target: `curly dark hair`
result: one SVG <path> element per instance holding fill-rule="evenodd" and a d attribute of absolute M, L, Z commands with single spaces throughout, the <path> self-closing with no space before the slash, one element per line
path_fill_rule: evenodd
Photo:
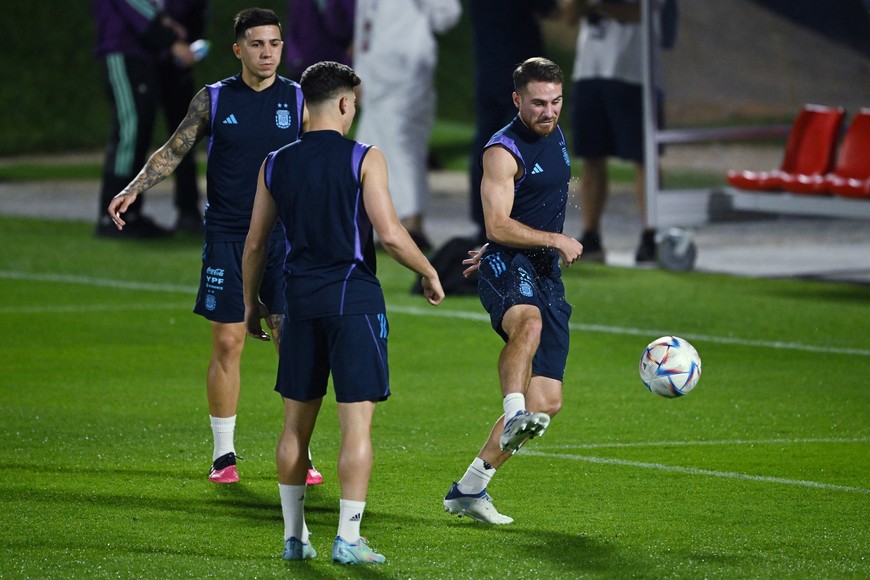
<path fill-rule="evenodd" d="M 345 91 L 351 91 L 362 82 L 353 69 L 341 63 L 330 61 L 322 61 L 308 67 L 302 74 L 300 82 L 305 100 L 311 105 L 315 105 L 330 100 Z"/>

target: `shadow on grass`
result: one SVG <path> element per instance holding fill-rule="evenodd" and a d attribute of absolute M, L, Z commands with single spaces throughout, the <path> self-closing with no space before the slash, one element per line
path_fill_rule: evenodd
<path fill-rule="evenodd" d="M 577 574 L 584 574 L 596 572 L 608 572 L 617 574 L 619 570 L 625 570 L 629 567 L 617 554 L 613 546 L 592 539 L 582 534 L 570 534 L 559 531 L 538 532 L 530 533 L 517 530 L 513 533 L 517 538 L 515 544 L 516 550 L 528 559 L 536 558 L 549 560 L 553 567 Z"/>
<path fill-rule="evenodd" d="M 870 304 L 870 284 L 860 283 L 833 283 L 823 280 L 819 280 L 817 276 L 811 275 L 797 277 L 791 277 L 787 280 L 817 282 L 818 285 L 803 286 L 799 289 L 791 287 L 784 287 L 775 291 L 778 296 L 790 299 L 807 300 L 815 302 L 823 301 L 832 302 L 847 302 L 862 305 Z M 843 275 L 847 275 L 851 272 L 842 272 Z"/>
<path fill-rule="evenodd" d="M 6 464 L 7 472 L 40 474 L 15 486 L 5 486 L 4 503 L 8 506 L 27 506 L 16 514 L 17 508 L 6 512 L 10 521 L 39 522 L 53 529 L 50 534 L 25 535 L 5 541 L 5 548 L 21 556 L 36 547 L 56 549 L 69 556 L 81 551 L 85 563 L 97 558 L 118 562 L 131 557 L 134 566 L 141 564 L 141 557 L 156 558 L 156 567 L 193 566 L 204 559 L 211 567 L 220 562 L 244 562 L 271 572 L 289 572 L 295 577 L 336 577 L 341 571 L 329 564 L 329 550 L 338 515 L 338 490 L 336 486 L 313 487 L 306 499 L 306 515 L 320 553 L 317 563 L 305 566 L 279 561 L 282 520 L 278 491 L 261 481 L 220 486 L 209 483 L 201 473 L 194 476 L 188 471 L 162 472 L 156 469 L 102 469 L 85 471 L 68 466 L 58 467 Z M 396 577 L 396 572 L 415 574 L 433 564 L 431 577 L 472 577 L 509 574 L 511 558 L 523 563 L 518 570 L 539 570 L 565 577 L 592 575 L 618 577 L 622 571 L 638 569 L 638 562 L 628 561 L 620 551 L 619 542 L 534 524 L 513 524 L 509 526 L 487 526 L 428 513 L 407 516 L 393 506 L 373 507 L 367 511 L 365 528 L 378 535 L 389 559 L 389 567 L 353 568 L 354 576 L 369 578 Z M 419 551 L 413 538 L 421 534 L 428 538 L 425 550 Z M 390 551 L 387 546 L 398 540 L 403 548 Z M 57 475 L 49 482 L 44 474 Z"/>
<path fill-rule="evenodd" d="M 516 523 L 504 526 L 486 526 L 457 520 L 450 524 L 451 528 L 456 529 L 455 534 L 467 534 L 478 539 L 482 536 L 497 536 L 501 538 L 509 536 L 510 551 L 519 560 L 530 562 L 540 561 L 546 570 L 558 570 L 567 575 L 583 575 L 601 573 L 613 577 L 618 577 L 620 572 L 634 568 L 634 564 L 626 561 L 620 556 L 615 546 L 590 537 L 582 533 L 568 533 L 563 530 L 545 529 Z"/>

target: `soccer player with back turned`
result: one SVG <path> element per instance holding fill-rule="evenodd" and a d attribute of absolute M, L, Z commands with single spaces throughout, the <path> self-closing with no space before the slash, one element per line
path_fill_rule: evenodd
<path fill-rule="evenodd" d="M 581 257 L 582 245 L 576 240 L 562 234 L 571 172 L 565 137 L 557 124 L 562 106 L 562 71 L 554 62 L 539 57 L 526 60 L 515 69 L 513 100 L 519 115 L 490 139 L 482 155 L 483 174 L 481 193 L 488 244 L 465 263 L 472 264 L 466 272 L 479 268 L 479 291 L 481 302 L 490 315 L 493 328 L 506 342 L 498 361 L 498 372 L 503 398 L 503 414 L 494 425 L 488 439 L 459 482 L 453 484 L 444 499 L 444 510 L 485 523 L 506 524 L 514 521 L 496 510 L 485 488 L 499 467 L 531 438 L 542 435 L 562 405 L 562 382 L 568 353 L 570 305 L 566 302 L 559 261 L 569 266 Z"/>
<path fill-rule="evenodd" d="M 388 325 L 383 294 L 376 273 L 373 230 L 389 255 L 422 277 L 423 294 L 433 306 L 440 303 L 444 295 L 438 275 L 398 219 L 389 193 L 386 160 L 378 149 L 346 138 L 356 113 L 356 88 L 361 81 L 349 66 L 325 61 L 308 67 L 300 79 L 310 116 L 310 125 L 299 141 L 270 154 L 262 165 L 243 261 L 245 313 L 248 334 L 268 341 L 259 321 L 266 313 L 258 299 L 270 234 L 278 217 L 283 222 L 286 239 L 286 292 L 288 311 L 284 332 L 295 339 L 281 341 L 276 389 L 284 399 L 285 421 L 276 452 L 281 503 L 284 517 L 284 560 L 301 560 L 316 557 L 304 521 L 306 452 L 331 373 L 341 430 L 338 466 L 341 494 L 338 532 L 332 546 L 332 561 L 344 564 L 382 563 L 386 558 L 371 549 L 359 534 L 372 466 L 371 424 L 376 404 L 390 395 L 387 349 Z"/>

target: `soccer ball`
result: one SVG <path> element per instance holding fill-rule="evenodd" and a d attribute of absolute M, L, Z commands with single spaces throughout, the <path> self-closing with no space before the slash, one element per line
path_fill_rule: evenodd
<path fill-rule="evenodd" d="M 688 342 L 681 338 L 673 336 L 664 336 L 650 343 L 644 350 L 640 358 L 639 370 L 641 379 L 648 389 L 653 393 L 663 397 L 672 398 L 683 396 L 695 388 L 701 375 L 701 359 L 695 348 Z"/>

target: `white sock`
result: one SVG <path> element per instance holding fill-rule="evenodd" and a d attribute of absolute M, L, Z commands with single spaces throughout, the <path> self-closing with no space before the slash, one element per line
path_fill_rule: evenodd
<path fill-rule="evenodd" d="M 520 411 L 525 409 L 525 396 L 521 393 L 510 393 L 503 398 L 503 405 L 505 422 L 509 421 L 512 418 Z"/>
<path fill-rule="evenodd" d="M 340 511 L 338 531 L 338 536 L 348 543 L 353 544 L 357 543 L 360 537 L 360 525 L 366 502 L 362 502 L 340 499 Z"/>
<path fill-rule="evenodd" d="M 279 491 L 284 522 L 284 537 L 285 541 L 292 537 L 299 539 L 304 543 L 309 543 L 309 532 L 304 519 L 304 499 L 307 487 L 306 485 L 285 485 L 279 483 Z"/>
<path fill-rule="evenodd" d="M 484 490 L 496 472 L 496 469 L 477 456 L 470 465 L 465 473 L 458 483 L 458 488 L 461 493 L 471 495 L 478 494 Z"/>
<path fill-rule="evenodd" d="M 235 453 L 234 442 L 234 432 L 236 421 L 236 416 L 222 418 L 211 416 L 210 418 L 214 441 L 213 461 L 226 454 L 231 452 Z"/>

